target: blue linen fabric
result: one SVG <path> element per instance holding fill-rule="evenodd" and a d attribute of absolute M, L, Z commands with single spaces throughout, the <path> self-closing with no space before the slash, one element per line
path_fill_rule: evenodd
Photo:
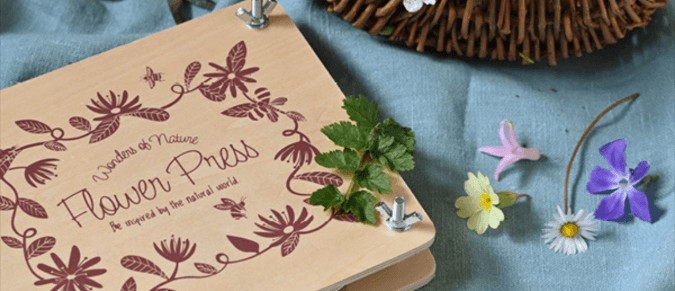
<path fill-rule="evenodd" d="M 436 225 L 437 235 L 431 250 L 437 261 L 436 278 L 421 290 L 675 290 L 675 0 L 656 13 L 648 27 L 635 29 L 617 44 L 581 57 L 561 60 L 556 68 L 548 66 L 545 61 L 531 66 L 418 52 L 355 28 L 335 14 L 327 13 L 324 0 L 279 0 L 346 95 L 364 94 L 379 103 L 381 114 L 413 128 L 417 135 L 416 169 L 402 175 Z M 166 0 L 0 0 L 0 88 L 7 87 L 175 25 Z M 557 204 L 562 207 L 565 172 L 574 147 L 589 123 L 605 108 L 620 98 L 639 92 L 642 96 L 613 110 L 600 121 L 582 146 L 572 169 L 570 183 L 570 204 L 573 211 L 593 211 L 604 196 L 587 193 L 585 186 L 594 166 L 609 167 L 597 150 L 604 144 L 622 138 L 627 140 L 627 164 L 633 168 L 643 159 L 651 164 L 650 174 L 661 178 L 646 192 L 656 219 L 652 224 L 635 218 L 624 223 L 600 221 L 597 241 L 590 241 L 588 252 L 570 256 L 550 251 L 541 237 L 546 222 L 552 221 Z M 466 220 L 456 216 L 455 200 L 464 194 L 463 185 L 468 173 L 479 171 L 489 177 L 496 191 L 508 190 L 530 194 L 531 198 L 504 209 L 505 219 L 498 227 L 480 236 L 466 227 Z M 492 178 L 500 159 L 477 152 L 480 147 L 501 145 L 498 130 L 502 119 L 512 120 L 520 142 L 539 149 L 544 156 L 538 161 L 520 161 L 506 168 L 498 182 Z M 193 5 L 190 12 L 196 18 L 209 12 Z M 221 9 L 239 1 L 219 0 L 216 9 Z"/>

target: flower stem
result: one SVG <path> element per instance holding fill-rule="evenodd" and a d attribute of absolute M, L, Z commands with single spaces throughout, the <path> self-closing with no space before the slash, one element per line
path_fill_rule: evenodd
<path fill-rule="evenodd" d="M 639 93 L 635 93 L 616 102 L 607 108 L 598 115 L 588 127 L 581 137 L 575 148 L 568 165 L 566 174 L 564 190 L 564 196 L 565 214 L 568 214 L 568 189 L 569 177 L 572 165 L 576 155 L 581 145 L 591 130 L 596 124 L 603 116 L 614 108 L 623 103 L 632 99 L 639 97 Z"/>
<path fill-rule="evenodd" d="M 177 261 L 173 272 L 170 278 L 168 279 L 170 280 L 175 278 L 177 274 L 179 266 L 179 264 Z"/>

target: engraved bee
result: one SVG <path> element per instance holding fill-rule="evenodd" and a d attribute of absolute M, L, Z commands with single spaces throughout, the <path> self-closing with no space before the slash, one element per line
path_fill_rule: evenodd
<path fill-rule="evenodd" d="M 151 89 L 153 89 L 155 85 L 156 82 L 165 81 L 161 78 L 163 73 L 154 73 L 151 67 L 146 67 L 146 74 L 147 75 L 143 76 L 143 80 L 147 82 L 149 85 Z"/>
<path fill-rule="evenodd" d="M 231 215 L 234 219 L 238 220 L 242 218 L 247 218 L 245 214 L 241 212 L 246 211 L 245 206 L 245 197 L 242 197 L 240 202 L 237 203 L 231 199 L 227 198 L 221 198 L 222 204 L 218 204 L 214 205 L 215 209 L 226 211 L 231 211 Z"/>

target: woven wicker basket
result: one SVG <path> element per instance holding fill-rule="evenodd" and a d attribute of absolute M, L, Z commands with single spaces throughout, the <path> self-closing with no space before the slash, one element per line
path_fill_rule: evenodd
<path fill-rule="evenodd" d="M 626 36 L 626 31 L 638 27 L 645 27 L 650 21 L 653 13 L 667 4 L 667 0 L 437 0 L 435 5 L 426 5 L 419 11 L 410 14 L 404 7 L 401 0 L 326 0 L 330 3 L 328 10 L 332 12 L 341 12 L 344 19 L 353 23 L 355 27 L 365 29 L 371 34 L 379 34 L 386 29 L 390 30 L 389 41 L 404 41 L 409 46 L 415 46 L 420 53 L 428 46 L 440 52 L 452 53 L 474 57 L 516 61 L 520 53 L 537 61 L 542 60 L 542 51 L 546 53 L 549 65 L 557 65 L 557 57 L 568 58 L 573 52 L 577 57 L 616 42 Z M 530 64 L 528 60 L 523 57 L 523 64 Z"/>

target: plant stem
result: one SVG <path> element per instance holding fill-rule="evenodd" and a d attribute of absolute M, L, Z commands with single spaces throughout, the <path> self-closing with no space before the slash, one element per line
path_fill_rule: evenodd
<path fill-rule="evenodd" d="M 356 181 L 354 177 L 353 177 L 350 183 L 350 185 L 345 194 L 345 198 L 347 198 L 352 194 L 361 188 L 359 184 Z M 360 160 L 360 164 L 359 169 L 354 172 L 357 172 L 364 169 L 370 156 L 370 152 L 369 151 L 365 151 Z"/>
<path fill-rule="evenodd" d="M 174 279 L 176 276 L 178 271 L 179 265 L 179 264 L 177 261 L 173 272 L 170 278 L 168 279 L 170 280 Z"/>
<path fill-rule="evenodd" d="M 581 137 L 575 148 L 568 165 L 566 174 L 564 190 L 564 196 L 565 214 L 568 214 L 568 189 L 569 177 L 572 165 L 576 155 L 581 145 L 591 130 L 595 125 L 603 116 L 614 108 L 623 103 L 629 100 L 634 99 L 640 96 L 639 93 L 637 93 L 630 96 L 624 98 L 616 102 L 607 108 L 598 115 L 588 127 Z"/>

